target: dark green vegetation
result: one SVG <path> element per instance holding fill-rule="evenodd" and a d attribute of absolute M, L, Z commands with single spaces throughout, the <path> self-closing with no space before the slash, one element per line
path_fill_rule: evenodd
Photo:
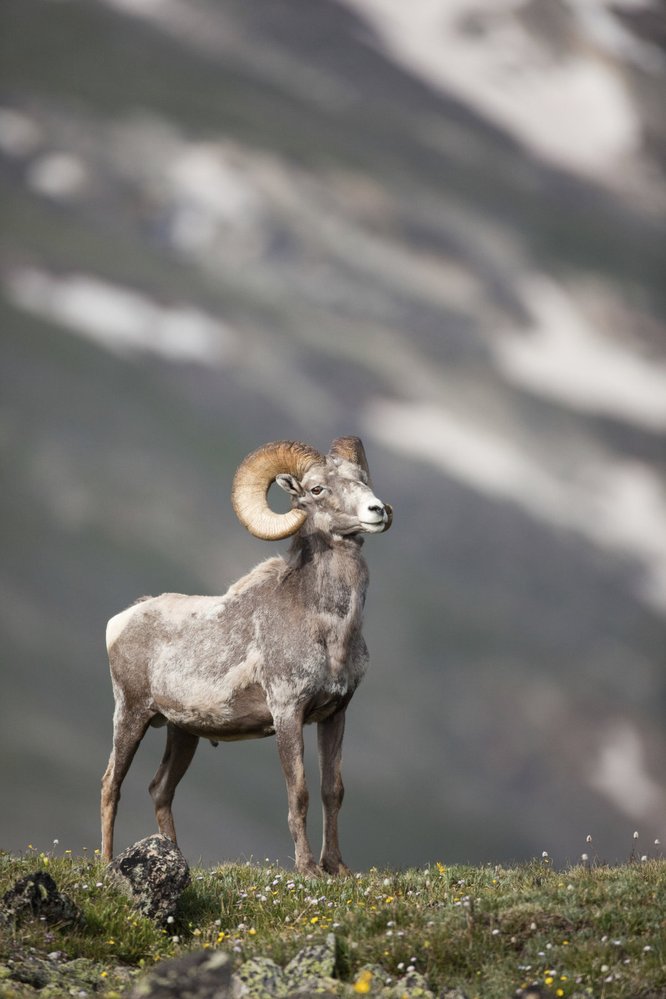
<path fill-rule="evenodd" d="M 0 997 L 32 996 L 32 986 L 8 980 L 7 961 L 31 961 L 60 966 L 74 959 L 85 980 L 83 988 L 109 994 L 125 991 L 137 973 L 157 961 L 203 947 L 227 949 L 238 963 L 254 955 L 268 956 L 283 966 L 301 947 L 335 933 L 338 952 L 337 977 L 351 983 L 365 964 L 380 964 L 394 980 L 412 966 L 426 977 L 435 994 L 444 987 L 461 987 L 470 998 L 507 999 L 519 986 L 538 981 L 558 997 L 587 996 L 608 999 L 655 999 L 666 994 L 666 950 L 664 936 L 666 905 L 666 862 L 653 859 L 614 867 L 586 865 L 558 871 L 546 859 L 511 868 L 434 865 L 404 872 L 372 870 L 348 879 L 304 879 L 275 865 L 228 865 L 192 872 L 192 883 L 183 896 L 177 920 L 166 932 L 134 913 L 126 899 L 106 883 L 104 867 L 96 859 L 30 852 L 21 857 L 0 855 L 0 891 L 4 893 L 16 880 L 40 867 L 49 870 L 60 888 L 74 900 L 84 916 L 81 926 L 63 930 L 32 919 L 0 930 Z"/>

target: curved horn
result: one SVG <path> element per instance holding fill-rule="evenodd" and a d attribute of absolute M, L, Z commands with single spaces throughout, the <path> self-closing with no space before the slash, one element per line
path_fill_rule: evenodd
<path fill-rule="evenodd" d="M 367 475 L 369 480 L 370 476 L 368 463 L 363 444 L 359 437 L 342 437 L 335 439 L 331 445 L 330 454 L 335 457 L 339 457 L 356 464 L 362 468 Z"/>
<path fill-rule="evenodd" d="M 295 533 L 302 525 L 306 517 L 305 511 L 293 510 L 279 515 L 270 509 L 267 499 L 268 490 L 280 473 L 290 473 L 300 480 L 314 464 L 324 464 L 325 457 L 314 448 L 298 442 L 280 441 L 259 447 L 242 461 L 234 476 L 231 499 L 234 510 L 238 518 L 251 534 L 263 540 L 279 540 Z"/>

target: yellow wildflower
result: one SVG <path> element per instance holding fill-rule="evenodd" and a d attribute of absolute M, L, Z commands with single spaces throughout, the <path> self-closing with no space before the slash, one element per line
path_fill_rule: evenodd
<path fill-rule="evenodd" d="M 355 992 L 359 994 L 366 994 L 370 992 L 373 974 L 369 969 L 364 969 L 358 975 L 353 987 Z"/>
<path fill-rule="evenodd" d="M 444 875 L 446 872 L 446 866 L 440 862 L 437 862 L 436 865 L 438 871 L 440 875 Z"/>

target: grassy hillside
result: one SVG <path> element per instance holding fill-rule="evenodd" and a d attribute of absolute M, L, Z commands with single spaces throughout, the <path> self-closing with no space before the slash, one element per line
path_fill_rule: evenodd
<path fill-rule="evenodd" d="M 631 859 L 626 865 L 611 867 L 587 861 L 564 871 L 555 869 L 547 857 L 514 868 L 447 866 L 440 862 L 419 870 L 373 870 L 347 879 L 304 879 L 273 864 L 228 865 L 192 872 L 192 883 L 183 896 L 177 921 L 164 932 L 136 913 L 108 882 L 98 858 L 74 857 L 71 852 L 49 855 L 29 850 L 22 857 L 0 854 L 0 891 L 4 893 L 20 876 L 45 868 L 82 911 L 83 921 L 76 929 L 54 928 L 30 919 L 14 927 L 0 927 L 0 997 L 30 996 L 41 981 L 42 995 L 68 994 L 75 985 L 77 993 L 123 994 L 136 976 L 155 962 L 201 948 L 222 948 L 231 954 L 236 965 L 255 955 L 269 956 L 282 966 L 305 946 L 335 934 L 337 954 L 336 974 L 350 995 L 376 990 L 383 975 L 394 983 L 412 969 L 424 976 L 435 995 L 445 988 L 460 988 L 470 997 L 505 999 L 522 986 L 535 982 L 555 997 L 592 996 L 607 999 L 656 999 L 666 994 L 666 950 L 664 944 L 664 914 L 666 910 L 666 863 L 661 859 Z M 376 966 L 373 977 L 361 971 L 366 965 Z M 45 985 L 46 973 L 54 983 Z"/>
<path fill-rule="evenodd" d="M 345 744 L 344 852 L 352 866 L 423 866 L 444 847 L 451 862 L 522 861 L 547 849 L 559 864 L 579 855 L 581 831 L 603 839 L 606 860 L 621 860 L 633 828 L 664 838 L 666 801 L 659 777 L 665 756 L 664 585 L 666 570 L 665 387 L 662 73 L 638 69 L 635 47 L 601 57 L 570 3 L 504 4 L 466 32 L 485 48 L 485 68 L 524 67 L 526 100 L 540 71 L 572 95 L 599 63 L 618 85 L 634 80 L 635 152 L 596 178 L 541 159 L 502 119 L 400 60 L 356 6 L 332 0 L 158 3 L 3 1 L 0 40 L 0 198 L 6 206 L 0 238 L 0 648 L 0 759 L 3 848 L 20 851 L 37 829 L 76 848 L 96 842 L 99 781 L 109 755 L 113 704 L 104 644 L 106 620 L 143 593 L 221 593 L 254 563 L 281 549 L 249 537 L 234 516 L 228 496 L 236 464 L 269 439 L 303 439 L 323 449 L 338 435 L 363 436 L 378 494 L 395 508 L 395 528 L 365 547 L 372 577 L 365 630 L 372 668 L 351 705 Z M 288 861 L 290 844 L 276 746 L 262 742 L 200 748 L 175 802 L 182 850 L 204 865 L 245 854 Z M 146 737 L 123 789 L 118 835 L 121 849 L 154 828 L 147 787 L 163 751 L 163 731 Z M 531 39 L 529 59 L 505 58 L 507 37 Z M 617 18 L 619 5 L 598 5 L 598 17 Z M 582 110 L 573 98 L 559 130 Z"/>

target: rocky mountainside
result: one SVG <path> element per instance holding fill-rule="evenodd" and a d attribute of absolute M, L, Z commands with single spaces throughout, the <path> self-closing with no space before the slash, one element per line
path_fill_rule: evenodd
<path fill-rule="evenodd" d="M 347 796 L 342 823 L 346 857 L 354 866 L 519 858 L 542 852 L 575 860 L 589 835 L 609 860 L 629 853 L 634 829 L 653 839 L 664 835 L 666 532 L 665 152 L 666 25 L 661 6 L 648 0 L 436 0 L 413 9 L 396 2 L 153 0 L 5 0 L 1 16 L 0 175 L 5 211 L 0 243 L 2 514 L 0 593 L 3 693 L 0 847 L 19 849 L 33 841 L 97 846 L 98 784 L 110 747 L 112 701 L 103 643 L 105 620 L 144 592 L 218 592 L 273 549 L 245 535 L 232 514 L 228 492 L 235 465 L 250 449 L 273 438 L 304 438 L 322 449 L 340 433 L 364 437 L 378 494 L 396 508 L 394 529 L 366 546 L 372 579 L 366 622 L 372 669 L 350 709 L 345 758 Z M 202 746 L 175 802 L 181 845 L 189 859 L 289 855 L 283 785 L 272 743 Z M 118 826 L 121 847 L 154 829 L 146 788 L 161 753 L 163 732 L 148 736 L 125 785 Z"/>

